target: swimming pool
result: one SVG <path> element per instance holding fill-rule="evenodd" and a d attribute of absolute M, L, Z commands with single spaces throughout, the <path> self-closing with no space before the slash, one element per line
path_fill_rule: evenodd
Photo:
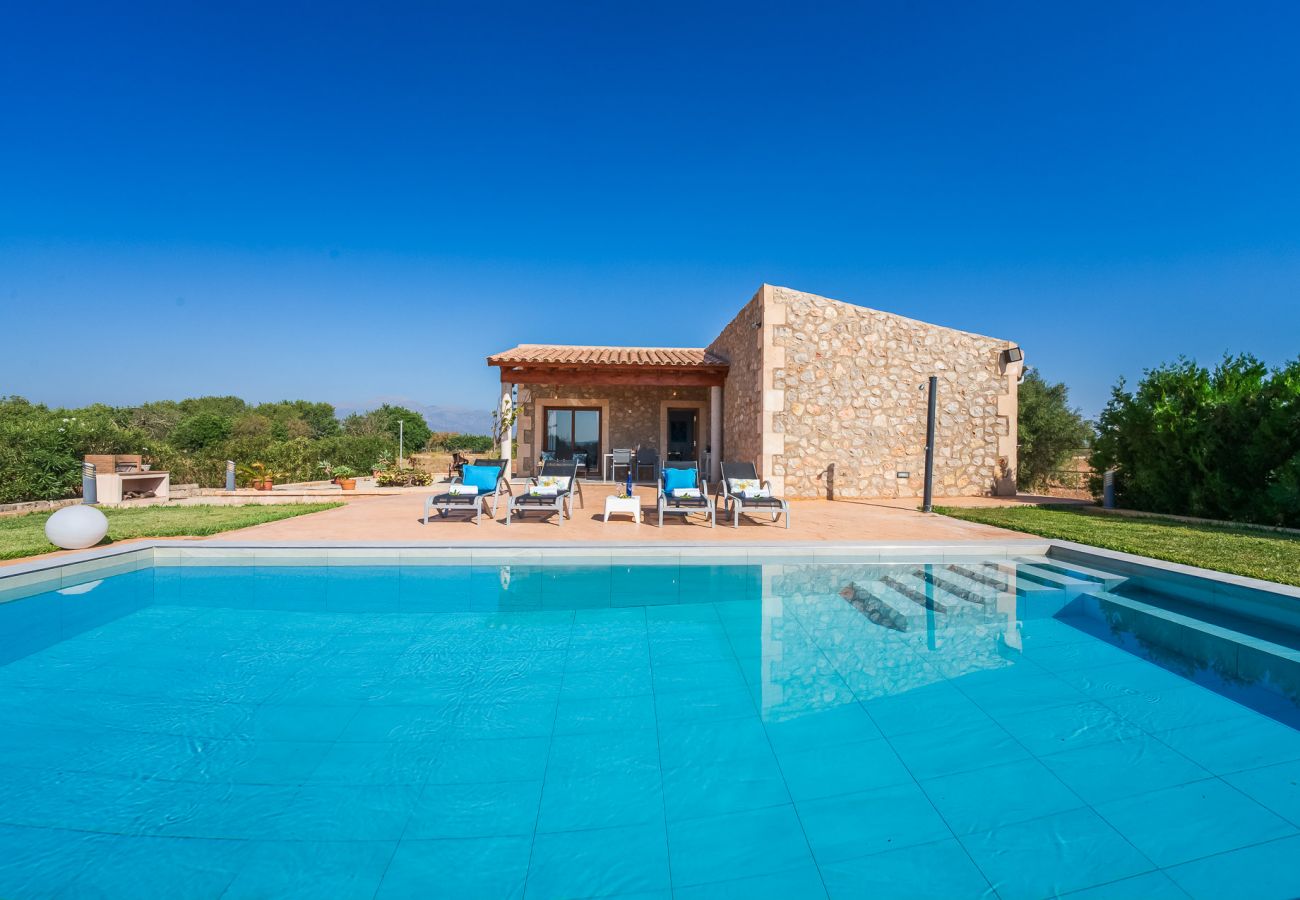
<path fill-rule="evenodd" d="M 1296 630 L 1246 617 L 1200 615 L 1195 586 L 1136 577 L 1058 558 L 941 558 L 872 562 L 674 557 L 636 562 L 551 560 L 536 552 L 397 565 L 287 551 L 220 558 L 193 553 L 65 574 L 56 589 L 11 591 L 0 617 L 0 896 L 319 897 L 909 897 L 1292 896 L 1300 894 L 1300 735 L 1295 697 Z"/>

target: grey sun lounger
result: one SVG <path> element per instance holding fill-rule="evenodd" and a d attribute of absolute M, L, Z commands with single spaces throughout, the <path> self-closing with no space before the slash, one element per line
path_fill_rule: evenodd
<path fill-rule="evenodd" d="M 543 477 L 567 477 L 569 481 L 567 489 L 558 489 L 555 495 L 534 495 L 527 491 L 510 497 L 507 510 L 506 523 L 508 526 L 517 514 L 522 518 L 530 509 L 544 514 L 555 513 L 557 517 L 557 524 L 563 525 L 566 505 L 572 516 L 572 500 L 575 492 L 580 492 L 576 476 L 579 463 L 572 461 L 549 461 L 543 464 L 542 471 L 532 479 L 529 490 L 538 484 Z"/>
<path fill-rule="evenodd" d="M 785 515 L 784 523 L 787 530 L 790 526 L 790 518 L 788 502 L 781 498 L 771 496 L 754 498 L 730 491 L 731 481 L 737 479 L 759 481 L 755 465 L 747 462 L 737 463 L 722 462 L 722 477 L 716 498 L 722 505 L 724 514 L 733 516 L 733 527 L 738 528 L 741 515 L 763 511 L 769 513 L 773 522 L 777 521 L 778 516 Z M 770 491 L 770 482 L 762 481 L 761 486 Z"/>

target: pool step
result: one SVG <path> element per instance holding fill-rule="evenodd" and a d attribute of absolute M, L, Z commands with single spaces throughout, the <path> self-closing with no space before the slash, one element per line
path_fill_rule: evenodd
<path fill-rule="evenodd" d="M 1004 592 L 1012 592 L 1011 581 L 1007 572 L 994 563 L 973 563 L 971 564 L 953 564 L 947 567 L 951 571 Z M 1027 580 L 1015 579 L 1015 593 L 1026 595 L 1040 594 L 1055 590 L 1047 585 Z"/>
<path fill-rule="evenodd" d="M 1009 593 L 976 580 L 947 569 L 928 568 L 919 574 L 934 585 L 967 601 L 985 606 L 996 605 L 1000 597 Z"/>
<path fill-rule="evenodd" d="M 1035 564 L 1010 562 L 1000 566 L 1009 575 L 1014 573 L 1018 587 L 1025 581 L 1035 582 L 1046 586 L 1064 591 L 1068 594 L 1091 593 L 1104 589 L 1104 585 L 1098 582 L 1059 573 Z"/>
<path fill-rule="evenodd" d="M 926 628 L 926 612 L 912 600 L 889 585 L 874 581 L 865 587 L 852 582 L 839 593 L 844 599 L 870 619 L 873 623 L 901 631 L 909 631 Z"/>
<path fill-rule="evenodd" d="M 1017 564 L 1028 565 L 1076 578 L 1083 579 L 1101 584 L 1109 591 L 1126 582 L 1128 577 L 1092 568 L 1082 565 L 1046 557 L 1022 557 L 1014 559 Z"/>
<path fill-rule="evenodd" d="M 1251 634 L 1236 630 L 1228 620 L 1221 624 L 1172 609 L 1104 591 L 1077 597 L 1066 610 L 1065 621 L 1110 643 L 1178 671 L 1180 667 L 1174 660 L 1181 657 L 1230 682 L 1269 690 L 1287 699 L 1285 707 L 1293 713 L 1295 704 L 1300 698 L 1300 649 L 1276 641 L 1266 630 Z M 1252 622 L 1243 627 L 1258 626 Z"/>
<path fill-rule="evenodd" d="M 888 574 L 882 577 L 883 582 L 905 597 L 924 608 L 931 608 L 946 615 L 959 615 L 983 611 L 982 605 L 969 602 L 953 594 L 929 584 L 923 579 L 914 574 L 900 575 Z"/>

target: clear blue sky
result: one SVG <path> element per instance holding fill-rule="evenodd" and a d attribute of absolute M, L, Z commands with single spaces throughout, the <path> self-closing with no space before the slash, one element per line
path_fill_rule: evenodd
<path fill-rule="evenodd" d="M 497 386 L 482 357 L 517 342 L 705 344 L 764 280 L 1020 342 L 1033 366 L 1071 386 L 1076 403 L 1095 414 L 1115 379 L 1183 353 L 1205 360 L 1247 349 L 1276 364 L 1300 353 L 1300 6 L 1293 3 L 958 4 L 376 4 L 310 3 L 10 4 L 0 34 L 0 390 L 59 405 L 233 393 L 255 400 L 301 397 L 359 406 L 384 398 L 455 407 L 488 407 Z M 122 343 L 86 340 L 88 320 L 121 315 Z"/>

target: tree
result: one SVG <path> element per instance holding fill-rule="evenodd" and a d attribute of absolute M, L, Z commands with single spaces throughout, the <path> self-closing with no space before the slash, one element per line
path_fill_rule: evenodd
<path fill-rule="evenodd" d="M 344 420 L 343 429 L 345 434 L 357 436 L 372 436 L 381 435 L 391 438 L 395 449 L 401 430 L 407 452 L 413 452 L 424 448 L 432 434 L 429 424 L 419 412 L 400 406 L 384 404 L 378 408 L 362 414 L 351 414 Z"/>
<path fill-rule="evenodd" d="M 190 398 L 180 401 L 178 405 L 182 413 L 186 416 L 191 416 L 199 414 L 209 414 L 229 419 L 233 418 L 247 411 L 247 404 L 240 398 L 232 396 L 204 396 L 206 397 Z"/>
<path fill-rule="evenodd" d="M 169 439 L 172 444 L 181 449 L 195 451 L 206 449 L 223 441 L 231 434 L 232 424 L 230 419 L 214 413 L 200 412 L 181 420 L 171 434 Z"/>
<path fill-rule="evenodd" d="M 1051 473 L 1059 468 L 1071 452 L 1089 446 L 1093 432 L 1092 428 L 1079 411 L 1068 406 L 1068 389 L 1064 383 L 1050 384 L 1035 370 L 1029 370 L 1019 387 L 1018 426 L 1019 441 L 1018 450 L 1017 487 L 1022 490 L 1042 489 Z"/>
<path fill-rule="evenodd" d="M 429 449 L 450 452 L 462 451 L 472 453 L 486 454 L 493 449 L 495 443 L 492 435 L 479 435 L 451 432 L 435 432 L 431 437 L 428 444 Z"/>
<path fill-rule="evenodd" d="M 260 404 L 252 411 L 281 425 L 290 437 L 302 435 L 317 438 L 333 436 L 341 431 L 333 406 L 327 403 L 317 403 L 300 400 L 285 400 L 281 402 Z M 289 423 L 304 423 L 308 428 L 307 432 Z"/>

